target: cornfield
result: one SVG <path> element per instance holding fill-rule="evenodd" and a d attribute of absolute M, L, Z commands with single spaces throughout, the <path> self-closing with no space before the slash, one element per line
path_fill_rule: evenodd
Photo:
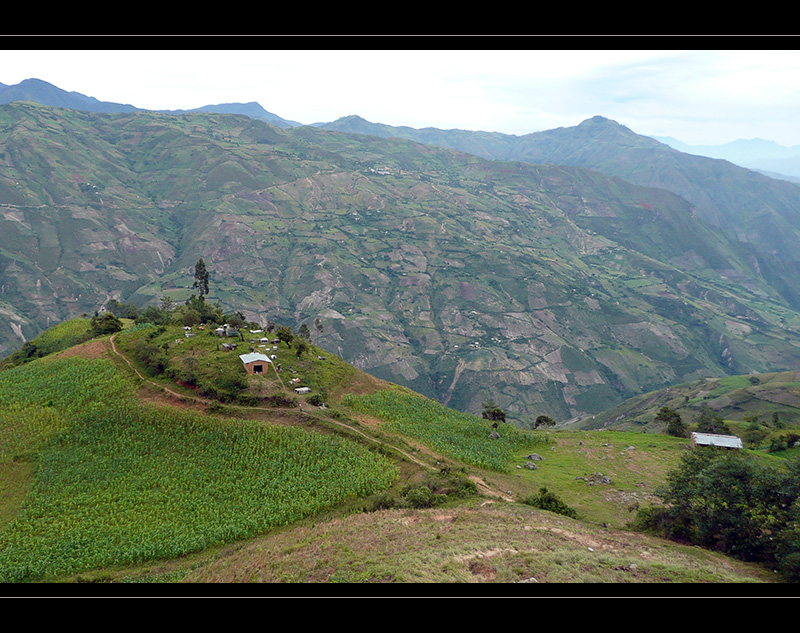
<path fill-rule="evenodd" d="M 65 416 L 69 416 L 92 403 L 108 403 L 131 397 L 134 393 L 133 386 L 119 375 L 111 363 L 100 360 L 91 360 L 79 357 L 61 358 L 62 359 L 43 358 L 31 363 L 0 372 L 0 410 L 13 405 L 19 407 L 37 406 L 42 407 L 52 407 Z"/>
<path fill-rule="evenodd" d="M 344 439 L 316 434 L 297 428 L 265 426 L 254 422 L 230 420 L 223 422 L 206 415 L 141 405 L 132 398 L 132 387 L 105 361 L 72 358 L 56 361 L 41 360 L 0 374 L 0 459 L 7 460 L 23 451 L 36 451 L 37 473 L 18 515 L 0 533 L 0 583 L 32 580 L 113 565 L 127 565 L 179 556 L 283 526 L 354 496 L 368 495 L 390 486 L 397 477 L 397 469 L 382 457 Z"/>
<path fill-rule="evenodd" d="M 364 396 L 346 395 L 342 401 L 355 411 L 376 416 L 386 422 L 387 429 L 420 441 L 446 456 L 477 466 L 499 471 L 508 471 L 510 463 L 518 452 L 530 449 L 545 442 L 543 438 L 520 430 L 510 424 L 502 423 L 498 425 L 499 439 L 489 439 L 493 423 L 476 416 L 454 410 L 419 395 L 391 390 L 383 390 L 373 394 Z"/>

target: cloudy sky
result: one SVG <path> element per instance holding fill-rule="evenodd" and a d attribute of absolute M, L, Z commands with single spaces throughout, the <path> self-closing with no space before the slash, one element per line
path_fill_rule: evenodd
<path fill-rule="evenodd" d="M 6 36 L 7 49 L 0 52 L 0 83 L 11 85 L 32 77 L 102 100 L 151 109 L 189 109 L 211 104 L 256 101 L 265 109 L 284 118 L 308 124 L 356 114 L 372 122 L 411 126 L 495 131 L 518 135 L 576 124 L 597 114 L 615 120 L 641 134 L 672 137 L 690 144 L 719 144 L 739 139 L 764 138 L 788 146 L 800 144 L 800 51 L 789 48 L 796 40 L 779 38 L 753 39 L 710 38 L 699 43 L 724 45 L 718 49 L 704 48 L 687 50 L 669 45 L 686 43 L 684 39 L 651 38 L 643 43 L 666 45 L 651 49 L 624 48 L 627 38 L 383 38 L 299 38 L 263 37 L 150 39 L 124 38 L 109 40 L 57 38 L 15 40 Z"/>

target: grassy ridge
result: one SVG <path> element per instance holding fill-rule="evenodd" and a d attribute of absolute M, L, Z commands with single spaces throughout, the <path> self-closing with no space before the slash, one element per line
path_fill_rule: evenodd
<path fill-rule="evenodd" d="M 30 341 L 26 342 L 23 346 L 5 359 L 0 360 L 0 369 L 21 364 L 37 358 L 60 352 L 88 340 L 91 336 L 91 319 L 82 317 L 68 320 L 49 328 Z"/>
<path fill-rule="evenodd" d="M 573 428 L 590 429 L 613 428 L 619 430 L 643 430 L 656 433 L 664 432 L 663 424 L 659 425 L 654 419 L 660 407 L 665 406 L 675 409 L 687 425 L 697 418 L 703 407 L 709 407 L 730 422 L 739 423 L 746 416 L 757 415 L 762 424 L 769 423 L 775 415 L 787 425 L 797 425 L 800 421 L 800 376 L 796 371 L 729 376 L 720 378 L 708 378 L 678 385 L 634 397 L 597 415 L 584 418 L 569 426 Z"/>

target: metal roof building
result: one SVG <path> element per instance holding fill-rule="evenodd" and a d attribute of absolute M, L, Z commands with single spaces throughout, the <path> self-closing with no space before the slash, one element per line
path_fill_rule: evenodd
<path fill-rule="evenodd" d="M 702 433 L 692 432 L 691 437 L 692 445 L 696 447 L 699 446 L 715 446 L 725 448 L 735 448 L 739 449 L 743 448 L 742 440 L 737 436 Z"/>
<path fill-rule="evenodd" d="M 259 374 L 264 372 L 264 363 L 270 363 L 272 362 L 269 357 L 261 353 L 254 352 L 240 355 L 242 361 L 248 374 Z"/>

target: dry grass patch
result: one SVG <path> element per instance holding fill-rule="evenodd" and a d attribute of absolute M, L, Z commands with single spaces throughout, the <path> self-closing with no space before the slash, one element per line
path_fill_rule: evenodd
<path fill-rule="evenodd" d="M 763 582 L 770 579 L 769 572 L 707 552 L 634 533 L 591 527 L 583 523 L 516 504 L 496 503 L 430 510 L 391 510 L 355 515 L 287 530 L 255 541 L 224 558 L 213 561 L 187 575 L 186 582 L 349 583 L 655 583 L 674 582 L 715 583 Z"/>

